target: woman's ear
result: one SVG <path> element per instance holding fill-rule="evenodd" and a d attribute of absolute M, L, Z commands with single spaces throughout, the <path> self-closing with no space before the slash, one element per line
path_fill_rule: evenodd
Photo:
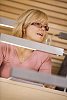
<path fill-rule="evenodd" d="M 26 29 L 24 27 L 22 34 L 23 32 L 23 37 L 22 35 L 23 39 L 26 35 Z"/>
<path fill-rule="evenodd" d="M 23 30 L 23 31 L 25 35 L 25 27 Z"/>

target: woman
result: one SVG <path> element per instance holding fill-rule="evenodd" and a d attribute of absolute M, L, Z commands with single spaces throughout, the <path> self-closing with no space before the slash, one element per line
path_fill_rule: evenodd
<path fill-rule="evenodd" d="M 0 71 L 1 77 L 5 77 L 6 78 L 10 77 L 11 69 L 14 67 L 24 68 L 32 70 L 45 72 L 47 73 L 51 73 L 51 61 L 50 54 L 48 54 L 48 53 L 36 50 L 36 51 L 31 50 L 19 47 L 18 47 L 11 45 L 3 43 L 0 43 Z M 13 34 L 22 38 L 38 42 L 42 43 L 45 40 L 47 32 L 49 28 L 48 27 L 48 19 L 47 15 L 43 12 L 39 10 L 33 9 L 29 9 L 31 10 L 28 10 L 21 15 L 18 19 L 15 27 L 13 32 L 15 33 Z"/>

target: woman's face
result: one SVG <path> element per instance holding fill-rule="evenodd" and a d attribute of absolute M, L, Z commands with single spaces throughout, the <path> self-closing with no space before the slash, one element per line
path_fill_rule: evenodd
<path fill-rule="evenodd" d="M 44 39 L 46 35 L 46 28 L 45 30 L 46 24 L 42 24 L 37 22 L 34 22 L 30 24 L 26 29 L 26 33 L 25 38 L 31 40 L 38 42 L 43 42 Z"/>

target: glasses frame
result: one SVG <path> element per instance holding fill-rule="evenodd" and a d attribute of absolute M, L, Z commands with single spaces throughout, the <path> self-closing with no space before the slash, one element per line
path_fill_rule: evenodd
<path fill-rule="evenodd" d="M 31 25 L 33 25 L 39 28 L 42 28 L 43 27 L 45 31 L 48 31 L 49 29 L 48 25 L 43 25 L 40 23 L 36 22 L 32 22 Z"/>

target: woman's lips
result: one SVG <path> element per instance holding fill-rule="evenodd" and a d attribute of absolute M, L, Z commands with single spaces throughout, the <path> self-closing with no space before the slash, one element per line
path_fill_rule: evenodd
<path fill-rule="evenodd" d="M 44 35 L 41 33 L 37 33 L 37 35 L 42 36 Z"/>

